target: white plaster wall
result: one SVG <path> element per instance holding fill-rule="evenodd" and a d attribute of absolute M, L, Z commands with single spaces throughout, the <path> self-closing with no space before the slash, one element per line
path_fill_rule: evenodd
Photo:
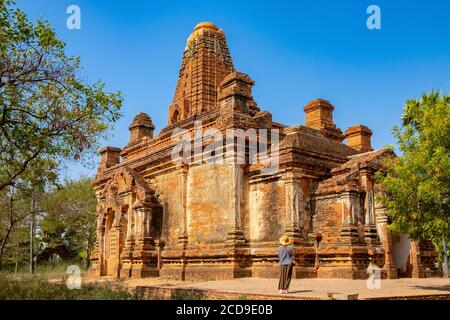
<path fill-rule="evenodd" d="M 407 235 L 401 234 L 394 234 L 393 237 L 393 260 L 396 267 L 396 268 L 401 270 L 402 272 L 406 271 L 406 267 L 411 247 L 411 242 Z"/>

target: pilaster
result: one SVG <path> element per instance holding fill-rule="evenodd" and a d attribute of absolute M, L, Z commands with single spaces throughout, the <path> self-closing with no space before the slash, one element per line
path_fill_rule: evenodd
<path fill-rule="evenodd" d="M 178 179 L 180 191 L 179 196 L 179 202 L 181 210 L 180 215 L 180 233 L 178 237 L 178 245 L 185 249 L 188 243 L 187 222 L 187 198 L 186 200 L 187 192 L 187 181 L 188 169 L 186 165 L 180 165 L 178 169 Z"/>
<path fill-rule="evenodd" d="M 354 201 L 351 200 L 356 196 L 351 192 L 343 192 L 341 195 L 341 222 L 339 243 L 343 245 L 351 245 L 359 242 L 359 235 L 355 224 Z"/>
<path fill-rule="evenodd" d="M 243 171 L 243 165 L 236 163 L 232 163 L 230 166 L 230 195 L 231 193 L 230 202 L 230 211 L 233 222 L 232 228 L 228 233 L 225 245 L 230 246 L 238 247 L 244 245 L 245 243 L 244 233 L 242 228 L 241 211 L 241 195 L 243 191 L 242 189 Z"/>
<path fill-rule="evenodd" d="M 298 206 L 299 200 L 299 183 L 295 177 L 294 173 L 290 172 L 285 175 L 282 180 L 285 186 L 285 211 L 287 222 L 286 220 L 285 232 L 288 236 L 292 237 L 294 241 L 294 244 L 298 244 L 301 240 L 300 234 L 299 217 L 299 210 Z"/>
<path fill-rule="evenodd" d="M 151 223 L 152 215 L 151 207 L 148 207 L 139 205 L 134 207 L 135 225 L 135 232 L 136 240 L 132 255 L 133 261 L 132 276 L 137 277 L 158 276 L 159 272 L 157 268 L 157 254 L 153 240 L 149 234 L 149 227 Z"/>

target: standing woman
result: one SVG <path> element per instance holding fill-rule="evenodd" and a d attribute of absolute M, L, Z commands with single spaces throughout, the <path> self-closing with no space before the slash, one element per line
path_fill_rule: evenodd
<path fill-rule="evenodd" d="M 292 243 L 292 238 L 288 237 L 287 235 L 283 235 L 279 240 L 281 245 L 279 249 L 280 276 L 278 290 L 279 288 L 279 293 L 285 294 L 288 293 L 288 289 L 291 281 L 293 267 L 294 263 L 294 259 Z"/>

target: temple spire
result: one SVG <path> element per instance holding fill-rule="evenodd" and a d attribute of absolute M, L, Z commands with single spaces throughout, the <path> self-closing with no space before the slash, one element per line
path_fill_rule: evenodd
<path fill-rule="evenodd" d="M 217 88 L 226 75 L 232 72 L 234 68 L 223 30 L 209 22 L 202 22 L 197 25 L 189 37 L 183 54 L 181 67 L 173 101 L 169 109 L 169 125 L 173 124 L 195 114 L 199 114 L 203 112 L 211 110 L 216 106 L 217 98 Z"/>

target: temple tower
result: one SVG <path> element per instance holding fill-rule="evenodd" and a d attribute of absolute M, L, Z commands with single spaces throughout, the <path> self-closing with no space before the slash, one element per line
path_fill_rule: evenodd
<path fill-rule="evenodd" d="M 182 62 L 174 97 L 171 105 L 169 108 L 169 126 L 191 116 L 210 110 L 216 105 L 217 99 L 217 89 L 219 85 L 226 76 L 234 70 L 232 59 L 227 45 L 224 32 L 212 23 L 206 22 L 197 24 L 187 41 L 186 47 L 183 53 Z"/>

